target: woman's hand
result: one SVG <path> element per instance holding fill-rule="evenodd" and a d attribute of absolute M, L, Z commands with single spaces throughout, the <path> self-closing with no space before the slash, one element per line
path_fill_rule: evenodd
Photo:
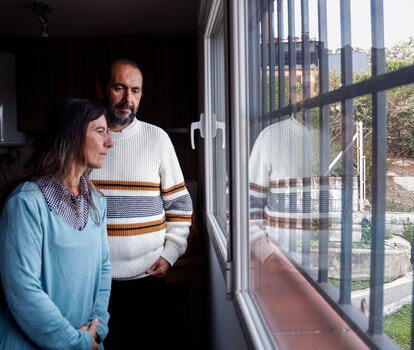
<path fill-rule="evenodd" d="M 93 341 L 92 344 L 92 350 L 98 350 L 99 346 L 98 341 L 97 343 L 98 338 L 97 329 L 99 323 L 98 319 L 94 319 L 89 326 L 87 325 L 82 326 L 80 329 L 82 331 L 91 333 Z"/>

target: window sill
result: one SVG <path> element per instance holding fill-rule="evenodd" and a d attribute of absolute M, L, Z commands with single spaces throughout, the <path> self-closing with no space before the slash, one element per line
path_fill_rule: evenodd
<path fill-rule="evenodd" d="M 256 300 L 270 329 L 271 335 L 277 346 L 282 349 L 303 349 L 307 348 L 324 349 L 370 349 L 352 329 L 335 311 L 309 283 L 290 261 L 280 252 L 276 252 L 263 263 L 253 262 L 254 287 L 253 296 Z"/>

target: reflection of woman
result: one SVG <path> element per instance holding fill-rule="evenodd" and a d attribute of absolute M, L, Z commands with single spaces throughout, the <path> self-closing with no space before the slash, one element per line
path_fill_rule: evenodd
<path fill-rule="evenodd" d="M 48 115 L 45 125 L 34 147 L 34 151 L 25 168 L 25 179 L 12 192 L 5 203 L 0 223 L 0 271 L 5 300 L 0 307 L 0 349 L 98 349 L 98 344 L 107 334 L 108 313 L 107 308 L 110 290 L 111 277 L 106 230 L 106 203 L 104 197 L 97 192 L 89 181 L 87 175 L 88 169 L 101 167 L 106 153 L 112 144 L 108 135 L 104 109 L 99 105 L 85 100 L 69 99 L 58 103 Z"/>

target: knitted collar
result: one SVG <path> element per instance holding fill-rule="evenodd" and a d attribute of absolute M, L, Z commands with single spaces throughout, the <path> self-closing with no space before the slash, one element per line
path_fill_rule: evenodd
<path fill-rule="evenodd" d="M 125 139 L 137 133 L 141 127 L 142 126 L 142 122 L 135 118 L 129 125 L 120 131 L 117 132 L 109 130 L 111 138 L 115 141 Z"/>
<path fill-rule="evenodd" d="M 53 210 L 60 214 L 65 221 L 73 228 L 77 230 L 81 230 L 86 226 L 88 219 L 89 206 L 87 198 L 89 191 L 87 182 L 84 176 L 81 176 L 80 181 L 80 194 L 76 197 L 56 178 L 52 176 L 42 176 L 35 180 L 35 181 L 39 187 L 45 199 L 50 210 Z"/>

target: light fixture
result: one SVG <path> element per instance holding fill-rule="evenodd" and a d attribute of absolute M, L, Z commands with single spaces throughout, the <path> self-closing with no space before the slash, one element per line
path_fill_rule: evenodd
<path fill-rule="evenodd" d="M 39 2 L 33 0 L 32 4 L 29 7 L 35 14 L 41 26 L 42 34 L 41 32 L 41 37 L 49 37 L 48 28 L 48 21 L 47 14 L 51 13 L 54 11 L 53 10 L 49 5 L 45 3 Z"/>

